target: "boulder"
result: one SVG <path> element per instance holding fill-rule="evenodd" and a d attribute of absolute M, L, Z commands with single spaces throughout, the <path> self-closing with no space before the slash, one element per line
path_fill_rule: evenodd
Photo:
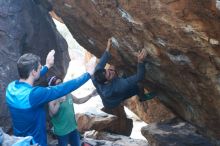
<path fill-rule="evenodd" d="M 126 106 L 127 107 L 139 117 L 139 118 L 147 123 L 159 122 L 170 119 L 175 117 L 175 115 L 165 106 L 161 103 L 157 97 L 156 97 L 153 99 L 148 101 L 142 102 L 138 101 L 139 97 L 135 96 L 124 102 L 124 103 Z"/>
<path fill-rule="evenodd" d="M 111 133 L 113 133 L 121 135 L 130 136 L 130 135 L 132 131 L 133 126 L 133 122 L 132 119 L 128 118 L 127 117 L 127 116 L 124 109 L 123 105 L 120 105 L 114 108 L 115 109 L 110 109 L 103 107 L 104 108 L 100 109 L 106 113 L 113 115 L 114 115 L 118 118 L 113 122 L 112 122 L 110 126 L 103 130 Z"/>
<path fill-rule="evenodd" d="M 19 78 L 18 76 L 16 63 L 18 59 L 22 54 L 27 53 L 33 53 L 40 56 L 43 65 L 45 64 L 46 56 L 51 49 L 55 49 L 56 52 L 55 57 L 55 66 L 51 70 L 51 72 L 47 75 L 55 74 L 61 77 L 65 75 L 66 70 L 68 66 L 69 59 L 66 41 L 63 38 L 58 32 L 54 23 L 48 12 L 51 10 L 51 6 L 42 5 L 36 0 L 1 0 L 0 3 L 0 67 L 0 118 L 0 126 L 2 126 L 6 129 L 6 133 L 10 129 L 11 125 L 9 113 L 8 109 L 5 102 L 5 91 L 8 84 L 12 81 Z"/>
<path fill-rule="evenodd" d="M 106 47 L 107 39 L 114 36 L 114 47 L 112 51 L 112 59 L 110 63 L 115 65 L 128 75 L 133 74 L 136 70 L 136 58 L 133 52 L 145 49 L 148 53 L 146 66 L 145 87 L 149 89 L 158 91 L 158 98 L 161 102 L 178 116 L 188 121 L 197 127 L 199 131 L 211 138 L 216 139 L 220 139 L 220 97 L 220 86 L 219 82 L 220 66 L 220 30 L 220 12 L 216 5 L 216 0 L 146 0 L 110 0 L 112 1 L 104 0 L 64 0 L 50 0 L 53 4 L 54 11 L 60 16 L 78 42 L 90 52 L 100 57 Z M 162 111 L 153 111 L 157 113 Z"/>
<path fill-rule="evenodd" d="M 95 146 L 97 145 L 114 146 L 148 146 L 148 142 L 146 140 L 136 139 L 132 139 L 132 138 L 120 135 L 108 133 L 106 132 L 89 131 L 84 134 L 84 138 L 83 141 L 90 144 Z"/>
<path fill-rule="evenodd" d="M 113 124 L 115 120 L 116 122 L 117 117 L 112 115 L 107 114 L 97 115 L 88 113 L 82 114 L 84 113 L 77 113 L 76 116 L 76 120 L 78 124 L 78 129 L 81 133 L 85 133 L 83 132 L 92 130 L 101 131 L 105 129 L 106 129 L 112 125 L 112 122 Z"/>
<path fill-rule="evenodd" d="M 149 143 L 149 145 L 154 146 L 166 146 L 170 145 L 175 146 L 214 146 L 214 144 L 209 141 L 206 137 L 203 137 L 199 132 L 198 134 L 197 128 L 188 123 L 181 120 L 177 118 L 173 118 L 175 119 L 168 120 L 160 123 L 153 123 L 146 126 L 141 129 L 142 134 L 146 137 Z"/>

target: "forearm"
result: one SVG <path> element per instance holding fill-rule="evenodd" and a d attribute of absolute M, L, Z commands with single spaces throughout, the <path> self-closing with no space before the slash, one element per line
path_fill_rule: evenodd
<path fill-rule="evenodd" d="M 58 102 L 54 103 L 56 104 L 49 105 L 49 109 L 51 116 L 55 115 L 58 111 L 60 106 L 60 103 Z"/>
<path fill-rule="evenodd" d="M 105 51 L 99 61 L 99 62 L 96 67 L 95 70 L 102 69 L 104 69 L 105 66 L 109 59 L 110 59 L 111 55 L 108 51 Z"/>
<path fill-rule="evenodd" d="M 34 87 L 31 92 L 30 94 L 30 98 L 29 98 L 31 106 L 35 106 L 46 103 L 47 102 L 52 101 L 60 97 L 64 96 L 72 91 L 73 91 L 81 86 L 90 79 L 91 75 L 90 77 L 89 73 L 86 73 L 77 78 L 60 84 L 55 86 L 45 87 Z"/>
<path fill-rule="evenodd" d="M 144 79 L 145 75 L 145 64 L 143 63 L 138 63 L 137 68 L 137 80 L 139 81 Z"/>
<path fill-rule="evenodd" d="M 135 83 L 140 81 L 144 79 L 145 73 L 145 65 L 142 63 L 138 63 L 137 68 L 137 73 L 125 79 L 128 83 Z"/>
<path fill-rule="evenodd" d="M 81 98 L 76 98 L 75 101 L 76 104 L 81 104 L 86 102 L 93 96 L 89 95 Z"/>
<path fill-rule="evenodd" d="M 40 77 L 44 76 L 48 71 L 49 68 L 45 65 L 46 66 L 43 66 L 40 72 Z"/>
<path fill-rule="evenodd" d="M 81 86 L 85 83 L 90 79 L 90 75 L 87 73 L 85 73 L 79 77 L 63 83 L 56 86 L 49 87 L 52 88 L 55 90 L 55 94 L 57 94 L 54 96 L 60 97 L 65 95 L 71 92 L 72 91 L 73 91 Z"/>
<path fill-rule="evenodd" d="M 58 112 L 60 105 L 58 102 L 54 107 L 52 111 L 53 114 L 56 114 Z"/>

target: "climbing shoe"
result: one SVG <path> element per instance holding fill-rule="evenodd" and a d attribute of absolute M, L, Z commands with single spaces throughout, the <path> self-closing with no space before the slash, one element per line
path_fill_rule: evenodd
<path fill-rule="evenodd" d="M 149 92 L 143 95 L 143 96 L 139 98 L 140 103 L 141 102 L 152 99 L 153 98 L 158 94 L 155 92 Z"/>

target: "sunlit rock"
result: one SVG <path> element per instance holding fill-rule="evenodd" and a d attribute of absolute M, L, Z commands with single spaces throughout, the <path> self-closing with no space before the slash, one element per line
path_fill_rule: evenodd
<path fill-rule="evenodd" d="M 106 129 L 111 126 L 111 124 L 118 118 L 115 116 L 107 114 L 97 115 L 87 113 L 83 114 L 82 113 L 78 113 L 77 115 L 76 113 L 76 120 L 78 124 L 78 130 L 83 133 L 83 132 L 93 130 L 101 131 L 105 129 Z"/>

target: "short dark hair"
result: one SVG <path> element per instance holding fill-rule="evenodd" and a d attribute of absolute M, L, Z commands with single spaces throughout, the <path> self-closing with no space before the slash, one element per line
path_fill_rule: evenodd
<path fill-rule="evenodd" d="M 107 80 L 105 76 L 106 70 L 104 69 L 99 69 L 95 71 L 94 76 L 95 81 L 96 81 L 101 84 L 104 84 Z"/>
<path fill-rule="evenodd" d="M 27 79 L 28 78 L 30 73 L 33 69 L 37 71 L 38 67 L 40 63 L 40 57 L 31 53 L 28 53 L 23 55 L 18 59 L 17 63 L 17 67 L 20 78 L 25 79 Z"/>

